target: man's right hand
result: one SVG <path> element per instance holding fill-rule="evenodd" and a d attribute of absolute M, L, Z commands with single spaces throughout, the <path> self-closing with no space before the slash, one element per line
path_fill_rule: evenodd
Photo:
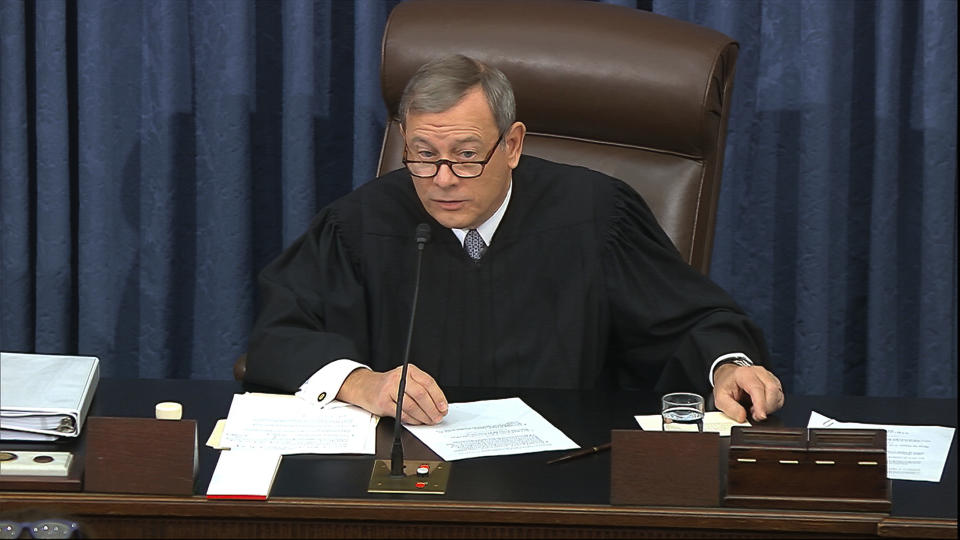
<path fill-rule="evenodd" d="M 378 372 L 366 369 L 357 369 L 350 373 L 344 381 L 337 396 L 339 400 L 359 406 L 372 413 L 382 417 L 395 417 L 397 397 L 402 366 L 386 372 Z M 431 376 L 414 365 L 409 363 L 401 421 L 407 424 L 437 424 L 447 414 L 447 401 L 442 391 Z"/>

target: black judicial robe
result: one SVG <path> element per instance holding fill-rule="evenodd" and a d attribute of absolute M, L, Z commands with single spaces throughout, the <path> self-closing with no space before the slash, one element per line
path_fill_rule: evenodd
<path fill-rule="evenodd" d="M 663 392 L 681 390 L 709 392 L 708 367 L 721 353 L 743 352 L 762 365 L 768 356 L 761 333 L 724 291 L 685 263 L 640 196 L 625 183 L 594 171 L 524 156 L 514 171 L 511 201 L 487 251 L 478 263 L 467 256 L 453 232 L 436 222 L 422 207 L 406 169 L 396 170 L 359 188 L 320 211 L 307 232 L 260 273 L 261 310 L 251 335 L 245 381 L 294 392 L 311 374 L 332 360 L 349 357 L 382 372 L 401 365 L 411 310 L 416 264 L 415 228 L 419 223 L 429 223 L 433 234 L 423 253 L 422 277 L 410 361 L 432 375 L 443 386 L 594 388 L 615 385 Z"/>

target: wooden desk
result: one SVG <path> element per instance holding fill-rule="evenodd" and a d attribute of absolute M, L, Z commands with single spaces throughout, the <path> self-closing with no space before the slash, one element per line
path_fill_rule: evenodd
<path fill-rule="evenodd" d="M 0 515 L 18 518 L 65 515 L 78 519 L 90 537 L 537 537 L 736 537 L 740 538 L 801 537 L 909 537 L 956 538 L 957 443 L 955 438 L 941 484 L 894 481 L 894 506 L 890 514 L 811 511 L 778 511 L 726 508 L 617 507 L 609 505 L 609 453 L 549 466 L 544 462 L 559 453 L 543 453 L 456 461 L 446 496 L 366 494 L 371 456 L 289 456 L 284 459 L 270 500 L 263 502 L 239 501 L 208 501 L 201 496 L 173 497 L 79 493 L 0 492 Z M 623 391 L 613 394 L 546 391 L 497 392 L 464 389 L 448 391 L 450 400 L 461 401 L 518 395 L 582 446 L 608 441 L 610 429 L 636 428 L 632 415 L 656 412 L 656 398 Z M 185 417 L 198 419 L 201 441 L 207 437 L 216 419 L 226 416 L 232 394 L 243 390 L 234 382 L 158 380 L 127 381 L 103 380 L 94 404 L 96 415 L 151 416 L 156 401 L 175 400 L 184 404 Z M 956 426 L 956 400 L 898 400 L 870 398 L 789 396 L 786 408 L 771 421 L 788 425 L 804 425 L 811 409 L 845 420 L 896 423 L 919 423 L 922 415 L 935 416 L 922 422 Z M 203 446 L 196 493 L 204 493 L 218 454 Z M 414 438 L 405 441 L 408 457 L 429 458 L 431 453 Z M 389 441 L 393 422 L 383 420 L 379 435 Z M 389 452 L 389 446 L 378 441 L 378 452 Z"/>

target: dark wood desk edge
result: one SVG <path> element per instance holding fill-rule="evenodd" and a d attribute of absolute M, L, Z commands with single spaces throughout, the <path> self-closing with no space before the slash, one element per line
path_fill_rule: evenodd
<path fill-rule="evenodd" d="M 958 525 L 957 520 L 953 520 L 929 518 L 917 518 L 887 517 L 880 521 L 877 534 L 882 537 L 899 538 L 958 538 Z"/>
<path fill-rule="evenodd" d="M 734 508 L 623 507 L 603 505 L 570 505 L 448 501 L 432 499 L 416 500 L 390 500 L 273 498 L 267 501 L 209 501 L 199 496 L 186 498 L 156 496 L 74 493 L 44 494 L 33 492 L 1 492 L 0 501 L 8 511 L 28 509 L 68 513 L 72 516 L 149 516 L 169 518 L 218 519 L 321 520 L 420 523 L 425 524 L 461 523 L 530 526 L 671 528 L 723 530 L 764 531 L 875 535 L 887 514 L 801 511 L 777 511 Z M 942 533 L 944 524 L 930 520 L 901 520 L 894 524 L 922 537 L 930 526 L 932 533 Z"/>

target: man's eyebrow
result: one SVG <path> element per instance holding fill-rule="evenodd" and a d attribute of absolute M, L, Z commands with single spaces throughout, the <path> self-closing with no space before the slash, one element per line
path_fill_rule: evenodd
<path fill-rule="evenodd" d="M 424 144 L 428 146 L 433 147 L 433 145 L 426 139 L 420 136 L 413 136 L 410 141 L 410 144 L 416 144 L 414 143 Z"/>
<path fill-rule="evenodd" d="M 458 147 L 467 144 L 482 144 L 484 140 L 480 137 L 475 135 L 467 135 L 460 138 L 454 139 L 453 143 L 455 147 Z M 437 148 L 434 144 L 426 138 L 419 136 L 413 136 L 410 140 L 408 144 L 422 144 L 431 148 Z"/>
<path fill-rule="evenodd" d="M 473 143 L 482 143 L 483 139 L 476 135 L 467 135 L 457 139 L 454 141 L 458 144 Z"/>
<path fill-rule="evenodd" d="M 479 146 L 483 144 L 483 139 L 475 135 L 467 135 L 453 140 L 453 149 L 462 149 L 464 146 L 475 145 Z M 421 145 L 435 151 L 438 147 L 427 139 L 426 138 L 414 135 L 409 141 L 408 146 Z"/>

